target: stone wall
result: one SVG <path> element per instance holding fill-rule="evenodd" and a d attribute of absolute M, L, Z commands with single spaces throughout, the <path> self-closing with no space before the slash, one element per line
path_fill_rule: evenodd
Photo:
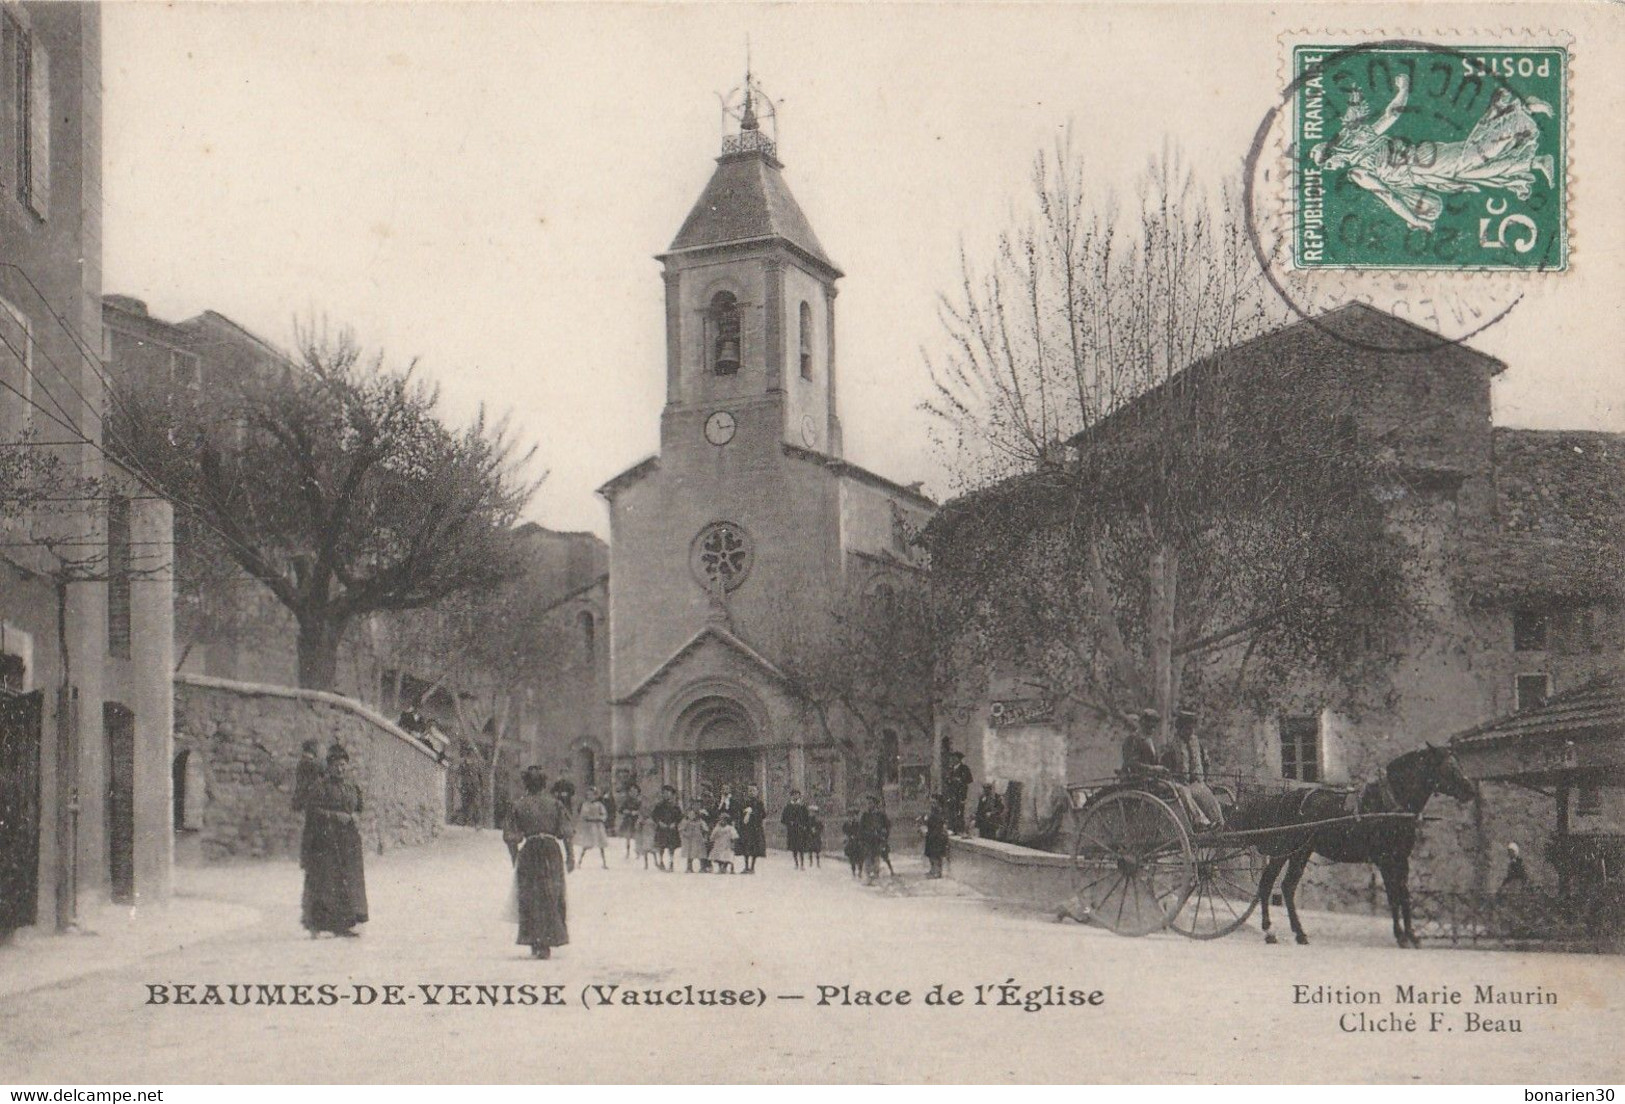
<path fill-rule="evenodd" d="M 230 681 L 194 675 L 177 675 L 175 682 L 175 748 L 177 756 L 198 757 L 204 767 L 187 772 L 207 788 L 196 827 L 178 850 L 181 857 L 213 861 L 235 858 L 296 857 L 302 819 L 291 807 L 296 766 L 303 740 L 318 739 L 323 755 L 335 740 L 349 750 L 353 775 L 362 790 L 364 805 L 362 835 L 365 845 L 378 851 L 427 843 L 438 835 L 444 822 L 445 768 L 427 748 L 365 706 L 336 694 Z M 186 794 L 187 805 L 196 807 L 196 795 Z"/>
<path fill-rule="evenodd" d="M 951 841 L 949 873 L 954 880 L 987 896 L 1046 910 L 1060 910 L 1075 894 L 1076 879 L 1070 857 L 988 839 L 956 837 Z"/>

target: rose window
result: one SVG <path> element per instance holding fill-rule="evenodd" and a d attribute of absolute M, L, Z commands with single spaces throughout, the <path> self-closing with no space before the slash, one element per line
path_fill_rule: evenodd
<path fill-rule="evenodd" d="M 692 567 L 697 580 L 708 590 L 732 591 L 740 585 L 750 570 L 752 555 L 748 537 L 739 527 L 731 523 L 719 522 L 706 527 L 695 540 L 692 555 Z"/>

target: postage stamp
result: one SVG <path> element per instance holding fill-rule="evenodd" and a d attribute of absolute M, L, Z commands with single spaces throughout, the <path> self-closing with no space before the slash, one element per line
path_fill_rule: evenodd
<path fill-rule="evenodd" d="M 1293 49 L 1292 206 L 1296 213 L 1291 259 L 1294 268 L 1564 271 L 1569 253 L 1566 164 L 1568 50 L 1561 46 L 1446 46 L 1408 40 L 1361 44 L 1296 45 Z"/>

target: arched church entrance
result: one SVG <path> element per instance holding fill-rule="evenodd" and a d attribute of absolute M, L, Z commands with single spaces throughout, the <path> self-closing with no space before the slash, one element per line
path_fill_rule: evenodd
<path fill-rule="evenodd" d="M 723 784 L 731 784 L 735 792 L 742 794 L 747 786 L 760 783 L 761 755 L 754 726 L 742 705 L 730 698 L 715 696 L 701 699 L 684 711 L 678 725 L 679 746 L 695 748 L 696 784 L 701 792 L 719 793 Z"/>

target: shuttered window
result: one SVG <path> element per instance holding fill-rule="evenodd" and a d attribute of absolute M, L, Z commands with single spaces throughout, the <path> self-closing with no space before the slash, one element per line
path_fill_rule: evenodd
<path fill-rule="evenodd" d="M 15 185 L 17 179 L 15 171 L 18 158 L 17 133 L 19 129 L 18 102 L 18 52 L 23 36 L 21 28 L 14 15 L 9 11 L 0 14 L 0 188 L 9 193 Z"/>
<path fill-rule="evenodd" d="M 31 209 L 43 219 L 49 215 L 51 150 L 50 143 L 51 104 L 49 81 L 49 56 L 37 40 L 31 42 L 29 69 L 30 83 L 28 122 L 28 164 L 29 168 L 27 201 Z"/>
<path fill-rule="evenodd" d="M 4 21 L 4 57 L 7 70 L 6 90 L 9 107 L 11 157 L 7 166 L 18 198 L 42 219 L 49 214 L 51 142 L 50 58 L 44 47 L 14 16 L 8 14 Z"/>

